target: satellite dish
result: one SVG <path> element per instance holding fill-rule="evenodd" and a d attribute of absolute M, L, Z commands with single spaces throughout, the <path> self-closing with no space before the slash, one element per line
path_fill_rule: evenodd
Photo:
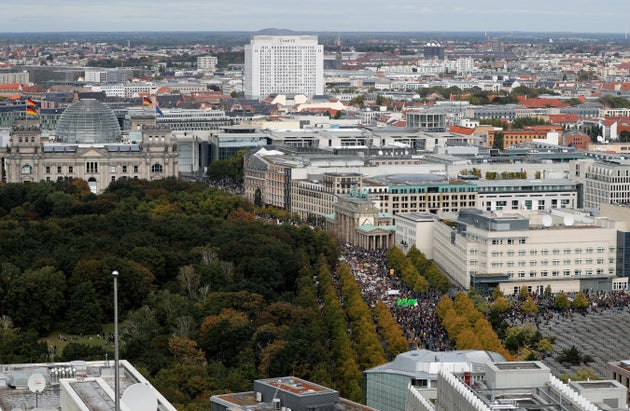
<path fill-rule="evenodd" d="M 552 225 L 553 221 L 552 217 L 549 215 L 545 215 L 542 220 L 542 223 L 544 227 L 549 227 Z"/>
<path fill-rule="evenodd" d="M 603 137 L 604 136 L 598 135 L 597 137 L 597 141 L 601 143 L 603 143 L 605 141 Z"/>
<path fill-rule="evenodd" d="M 34 393 L 39 393 L 43 392 L 46 386 L 46 379 L 42 374 L 38 373 L 32 373 L 28 379 L 27 384 L 30 391 Z"/>
<path fill-rule="evenodd" d="M 157 411 L 157 398 L 154 389 L 148 385 L 140 383 L 136 383 L 127 388 L 123 394 L 121 400 L 127 407 L 128 409 L 136 411 Z"/>
<path fill-rule="evenodd" d="M 571 226 L 573 225 L 575 221 L 574 217 L 569 215 L 570 216 L 565 216 L 563 220 L 565 226 Z"/>

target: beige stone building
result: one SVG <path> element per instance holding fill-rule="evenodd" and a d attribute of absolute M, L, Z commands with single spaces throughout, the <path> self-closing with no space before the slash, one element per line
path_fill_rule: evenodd
<path fill-rule="evenodd" d="M 359 173 L 324 173 L 323 175 L 313 176 L 306 180 L 293 180 L 291 191 L 291 211 L 299 214 L 303 220 L 324 218 L 334 212 L 334 205 L 337 201 L 337 196 L 341 194 L 347 194 L 354 188 L 361 190 L 362 175 Z"/>
<path fill-rule="evenodd" d="M 454 280 L 463 288 L 475 287 L 478 291 L 486 292 L 498 286 L 507 294 L 518 293 L 521 288 L 525 288 L 530 292 L 542 294 L 549 285 L 553 293 L 563 292 L 626 290 L 629 278 L 618 276 L 616 263 L 618 227 L 616 223 L 608 219 L 588 217 L 562 210 L 551 210 L 551 213 L 521 211 L 517 213 L 485 212 L 478 210 L 463 210 L 456 215 L 435 224 L 433 251 L 434 261 Z"/>
<path fill-rule="evenodd" d="M 369 250 L 386 249 L 394 245 L 395 237 L 395 229 L 391 215 L 379 212 L 365 191 L 352 190 L 350 193 L 338 196 L 338 201 L 334 206 L 334 214 L 326 218 L 326 231 L 335 236 L 340 242 L 355 245 Z"/>
<path fill-rule="evenodd" d="M 126 135 L 122 133 L 113 112 L 106 105 L 94 100 L 81 100 L 68 108 L 60 118 L 54 136 L 43 137 L 37 117 L 24 119 L 16 122 L 11 131 L 9 142 L 1 154 L 4 159 L 5 167 L 4 180 L 9 183 L 49 181 L 58 181 L 66 179 L 82 179 L 87 181 L 92 193 L 101 194 L 111 182 L 122 178 L 153 180 L 178 176 L 178 156 L 176 143 L 171 138 L 171 130 L 167 127 L 151 124 L 138 125 Z"/>

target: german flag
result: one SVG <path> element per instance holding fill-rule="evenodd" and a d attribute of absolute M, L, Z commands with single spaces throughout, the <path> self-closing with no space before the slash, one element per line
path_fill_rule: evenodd
<path fill-rule="evenodd" d="M 37 111 L 34 107 L 28 106 L 26 108 L 26 114 L 29 115 L 37 115 Z"/>
<path fill-rule="evenodd" d="M 151 99 L 147 97 L 143 97 L 143 106 L 151 106 L 152 104 L 152 103 Z"/>
<path fill-rule="evenodd" d="M 29 98 L 26 101 L 26 105 L 30 107 L 36 108 L 37 107 L 37 103 L 33 100 Z"/>

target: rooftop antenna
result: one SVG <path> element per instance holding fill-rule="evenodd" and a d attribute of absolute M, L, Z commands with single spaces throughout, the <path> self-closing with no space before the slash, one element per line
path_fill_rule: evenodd
<path fill-rule="evenodd" d="M 28 377 L 27 385 L 30 391 L 35 394 L 36 402 L 36 409 L 38 406 L 38 396 L 43 392 L 46 387 L 46 382 L 45 378 L 42 374 L 38 373 L 33 373 Z"/>

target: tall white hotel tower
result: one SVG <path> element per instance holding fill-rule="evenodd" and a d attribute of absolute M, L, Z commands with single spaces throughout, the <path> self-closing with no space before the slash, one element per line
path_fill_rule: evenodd
<path fill-rule="evenodd" d="M 245 45 L 244 91 L 247 98 L 263 99 L 272 93 L 287 94 L 303 94 L 309 97 L 323 94 L 324 87 L 323 64 L 323 46 L 318 44 L 318 36 L 272 36 L 261 35 L 252 37 L 250 44 Z"/>

